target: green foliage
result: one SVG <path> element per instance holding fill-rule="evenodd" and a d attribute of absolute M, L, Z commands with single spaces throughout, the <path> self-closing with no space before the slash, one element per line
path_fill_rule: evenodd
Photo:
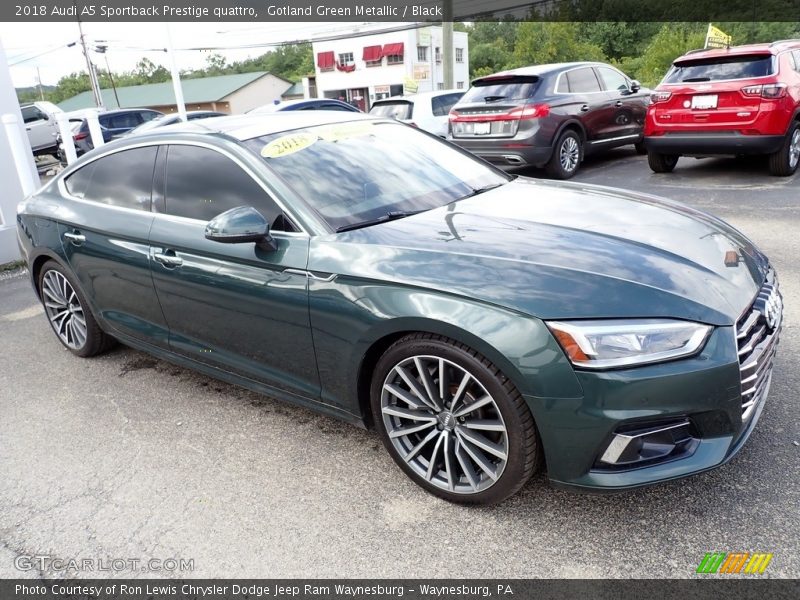
<path fill-rule="evenodd" d="M 513 56 L 513 66 L 578 61 L 605 61 L 606 57 L 600 47 L 586 40 L 581 34 L 581 23 L 569 22 L 524 22 L 519 25 Z"/>
<path fill-rule="evenodd" d="M 626 73 L 638 79 L 647 87 L 654 87 L 660 82 L 674 60 L 689 50 L 702 48 L 705 40 L 707 24 L 695 23 L 665 23 L 650 41 L 641 56 L 633 58 L 623 58 L 619 64 Z"/>

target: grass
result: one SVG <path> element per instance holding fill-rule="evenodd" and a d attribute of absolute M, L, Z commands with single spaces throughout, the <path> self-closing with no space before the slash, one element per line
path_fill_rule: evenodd
<path fill-rule="evenodd" d="M 24 267 L 26 263 L 22 260 L 15 261 L 3 264 L 0 264 L 0 273 L 14 270 L 19 269 Z"/>

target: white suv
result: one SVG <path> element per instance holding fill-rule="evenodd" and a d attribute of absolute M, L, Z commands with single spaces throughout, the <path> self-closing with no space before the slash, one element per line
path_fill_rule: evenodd
<path fill-rule="evenodd" d="M 433 92 L 425 92 L 404 96 L 397 96 L 375 101 L 369 111 L 371 115 L 393 118 L 417 127 L 443 138 L 447 137 L 448 127 L 448 115 L 450 110 L 464 94 L 466 90 L 441 90 Z"/>
<path fill-rule="evenodd" d="M 56 114 L 63 111 L 55 105 L 49 102 L 44 101 L 20 105 L 24 124 L 34 156 L 50 154 L 54 156 L 58 155 L 58 142 L 57 138 L 58 128 L 55 117 Z"/>

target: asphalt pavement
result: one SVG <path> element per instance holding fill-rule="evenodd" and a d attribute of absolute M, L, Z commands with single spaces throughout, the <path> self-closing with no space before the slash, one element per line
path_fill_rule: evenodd
<path fill-rule="evenodd" d="M 800 458 L 800 340 L 797 308 L 800 304 L 800 174 L 788 180 L 770 177 L 763 161 L 681 159 L 674 174 L 655 175 L 631 148 L 587 161 L 576 180 L 661 194 L 718 214 L 746 233 L 771 257 L 780 274 L 786 307 L 786 324 L 776 363 L 771 394 L 757 428 L 741 453 L 724 467 L 689 479 L 622 494 L 583 495 L 552 489 L 540 474 L 511 500 L 491 508 L 468 508 L 449 504 L 425 493 L 402 474 L 384 450 L 376 434 L 220 382 L 123 347 L 91 360 L 76 358 L 62 348 L 50 330 L 24 271 L 0 277 L 0 577 L 82 576 L 285 577 L 500 577 L 692 577 L 705 552 L 761 551 L 775 554 L 763 577 L 796 577 L 800 571 L 798 462 Z M 25 557 L 39 555 L 56 559 L 193 560 L 193 571 L 59 571 L 45 560 L 22 572 L 14 565 L 31 566 Z"/>

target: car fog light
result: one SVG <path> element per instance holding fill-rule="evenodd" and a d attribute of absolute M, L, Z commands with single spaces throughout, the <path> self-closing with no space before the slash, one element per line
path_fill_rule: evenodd
<path fill-rule="evenodd" d="M 691 434 L 691 425 L 687 419 L 680 422 L 615 433 L 599 460 L 606 465 L 625 467 L 641 466 L 645 463 L 651 464 L 660 461 L 684 456 L 694 451 L 698 440 Z"/>

